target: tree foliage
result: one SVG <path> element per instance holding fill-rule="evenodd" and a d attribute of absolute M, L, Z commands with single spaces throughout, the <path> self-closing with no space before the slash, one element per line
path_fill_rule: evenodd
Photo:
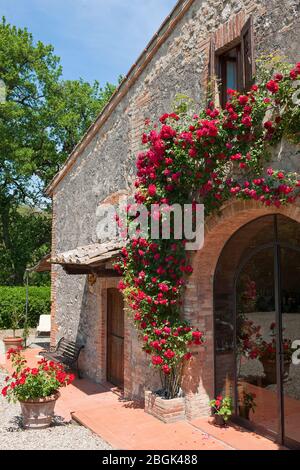
<path fill-rule="evenodd" d="M 0 25 L 0 78 L 5 85 L 6 100 L 0 104 L 0 283 L 20 283 L 26 264 L 32 262 L 37 250 L 50 243 L 49 218 L 26 213 L 21 214 L 19 208 L 22 204 L 41 207 L 47 212 L 49 205 L 42 195 L 43 188 L 60 168 L 68 155 L 109 99 L 116 86 L 107 83 L 102 89 L 98 82 L 90 84 L 81 79 L 73 81 L 62 79 L 62 68 L 52 46 L 46 45 L 39 41 L 35 42 L 27 29 L 20 29 L 8 24 L 4 17 Z M 23 234 L 26 247 L 23 252 L 19 249 Z"/>

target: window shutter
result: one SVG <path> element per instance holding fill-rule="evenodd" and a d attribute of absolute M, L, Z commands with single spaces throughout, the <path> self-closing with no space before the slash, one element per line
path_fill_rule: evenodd
<path fill-rule="evenodd" d="M 211 37 L 210 42 L 209 65 L 209 79 L 211 80 L 215 77 L 216 73 L 215 66 L 215 37 L 214 33 Z"/>
<path fill-rule="evenodd" d="M 215 100 L 216 94 L 216 66 L 215 45 L 215 36 L 213 33 L 210 40 L 209 59 L 209 75 L 208 79 L 209 83 L 210 97 L 213 100 Z"/>
<path fill-rule="evenodd" d="M 243 82 L 243 86 L 245 90 L 249 90 L 253 82 L 253 78 L 255 74 L 254 44 L 253 16 L 251 15 L 246 22 L 242 29 L 241 34 L 241 48 L 242 62 Z"/>

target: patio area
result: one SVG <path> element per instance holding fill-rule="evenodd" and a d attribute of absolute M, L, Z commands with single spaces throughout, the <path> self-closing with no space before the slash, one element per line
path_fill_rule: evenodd
<path fill-rule="evenodd" d="M 87 428 L 107 442 L 115 449 L 130 450 L 278 450 L 283 449 L 275 443 L 265 438 L 235 425 L 230 425 L 225 428 L 218 428 L 213 425 L 210 417 L 169 424 L 165 424 L 153 417 L 145 413 L 141 405 L 135 402 L 126 400 L 118 389 L 108 384 L 97 384 L 85 378 L 80 380 L 76 378 L 73 384 L 61 390 L 61 395 L 56 406 L 55 413 L 66 421 L 73 419 Z M 31 367 L 35 365 L 38 359 L 39 348 L 28 348 L 25 353 L 28 362 Z M 10 364 L 2 353 L 0 357 L 0 366 L 2 370 L 11 370 Z"/>

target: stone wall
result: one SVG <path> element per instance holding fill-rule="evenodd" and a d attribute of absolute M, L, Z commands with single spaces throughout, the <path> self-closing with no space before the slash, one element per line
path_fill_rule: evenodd
<path fill-rule="evenodd" d="M 210 34 L 221 27 L 224 35 L 228 29 L 228 21 L 238 14 L 240 18 L 247 18 L 252 12 L 254 19 L 256 56 L 264 52 L 274 52 L 277 48 L 293 62 L 300 60 L 300 5 L 298 0 L 252 0 L 208 1 L 196 0 L 163 43 L 142 73 L 93 139 L 86 147 L 64 178 L 55 188 L 53 200 L 53 253 L 74 249 L 78 246 L 96 242 L 96 207 L 112 193 L 130 188 L 134 172 L 134 157 L 140 148 L 140 139 L 145 117 L 156 119 L 164 112 L 171 110 L 176 93 L 186 94 L 194 100 L 196 106 L 205 101 L 208 76 Z M 92 292 L 86 276 L 69 276 L 59 267 L 52 267 L 52 343 L 63 335 L 85 342 L 85 348 L 82 360 L 86 374 L 98 380 L 105 380 L 105 364 L 94 350 L 102 347 L 105 335 L 101 321 L 103 286 Z M 199 257 L 199 278 L 193 277 L 188 287 L 184 314 L 207 331 L 208 343 L 206 347 L 207 353 L 203 364 L 203 355 L 194 356 L 188 370 L 189 375 L 187 388 L 195 399 L 190 400 L 189 416 L 207 407 L 207 394 L 212 393 L 213 382 L 212 327 L 212 285 L 210 280 L 203 284 L 203 276 L 212 276 L 212 265 L 201 264 L 203 255 Z M 147 369 L 145 354 L 141 351 L 136 334 L 128 319 L 125 361 L 126 392 L 136 397 L 142 397 L 145 380 L 149 385 L 153 379 L 152 372 Z M 219 246 L 224 243 L 225 232 L 219 232 Z"/>

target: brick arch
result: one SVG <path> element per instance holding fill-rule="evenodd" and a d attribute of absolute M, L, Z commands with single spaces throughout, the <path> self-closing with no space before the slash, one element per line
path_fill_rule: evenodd
<path fill-rule="evenodd" d="M 278 209 L 266 207 L 255 201 L 230 201 L 222 207 L 220 213 L 209 217 L 205 223 L 205 238 L 203 248 L 191 255 L 191 263 L 193 267 L 193 274 L 189 276 L 184 299 L 183 316 L 206 333 L 206 344 L 202 351 L 195 354 L 185 370 L 183 384 L 187 397 L 187 414 L 189 418 L 207 414 L 209 397 L 213 396 L 214 378 L 214 354 L 213 331 L 213 285 L 215 269 L 219 258 L 226 243 L 236 231 L 249 222 L 263 216 L 273 214 L 280 214 L 300 222 L 300 204 L 287 205 Z"/>

